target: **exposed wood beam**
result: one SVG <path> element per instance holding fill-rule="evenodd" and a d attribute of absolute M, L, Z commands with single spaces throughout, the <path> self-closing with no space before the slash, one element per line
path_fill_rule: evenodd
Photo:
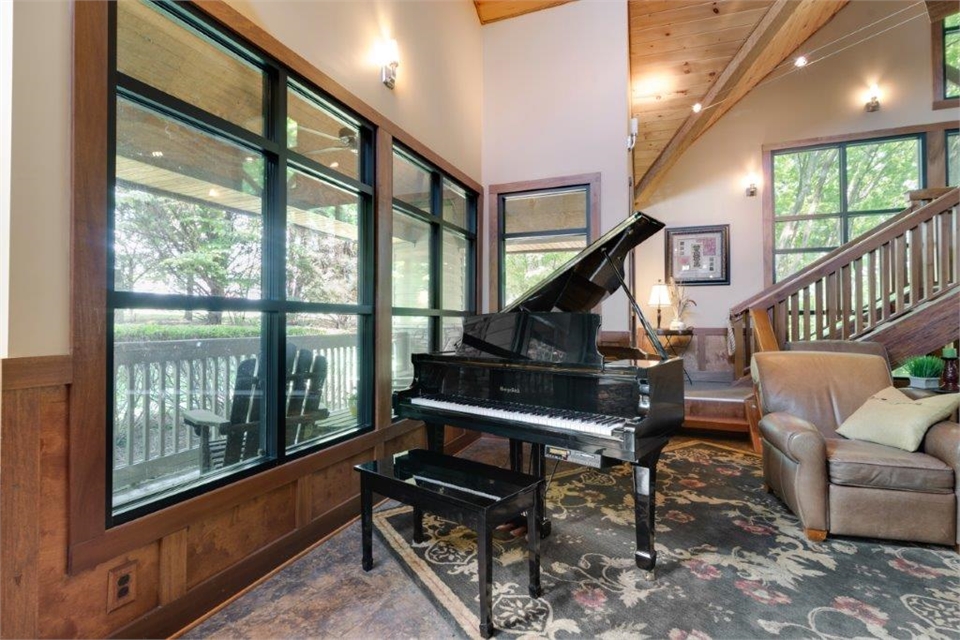
<path fill-rule="evenodd" d="M 825 24 L 846 4 L 848 0 L 776 0 L 700 102 L 709 108 L 698 114 L 689 113 L 684 123 L 636 185 L 634 194 L 637 205 L 644 205 L 669 170 L 688 148 L 751 90 L 804 42 Z"/>
<path fill-rule="evenodd" d="M 481 24 L 486 24 L 515 17 L 529 13 L 565 4 L 574 0 L 473 0 Z"/>
<path fill-rule="evenodd" d="M 931 22 L 942 20 L 948 16 L 958 12 L 960 9 L 956 0 L 926 0 L 925 4 Z"/>

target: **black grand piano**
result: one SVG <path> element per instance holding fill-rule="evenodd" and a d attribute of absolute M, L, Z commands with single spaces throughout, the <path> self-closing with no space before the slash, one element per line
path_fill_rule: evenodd
<path fill-rule="evenodd" d="M 463 336 L 455 352 L 413 354 L 414 378 L 411 388 L 394 393 L 393 406 L 399 416 L 426 422 L 429 449 L 442 450 L 444 424 L 509 437 L 513 470 L 523 470 L 522 442 L 531 443 L 531 474 L 545 476 L 545 457 L 600 468 L 629 461 L 633 466 L 637 549 L 636 561 L 639 568 L 652 572 L 657 558 L 654 546 L 655 472 L 661 450 L 684 420 L 682 361 L 666 354 L 623 280 L 623 263 L 629 252 L 665 225 L 639 211 L 593 243 L 552 276 L 500 312 L 464 318 Z M 627 294 L 641 324 L 658 352 L 652 356 L 636 351 L 634 359 L 606 360 L 598 348 L 600 316 L 590 311 L 621 286 Z M 544 535 L 550 532 L 550 524 L 540 513 Z"/>

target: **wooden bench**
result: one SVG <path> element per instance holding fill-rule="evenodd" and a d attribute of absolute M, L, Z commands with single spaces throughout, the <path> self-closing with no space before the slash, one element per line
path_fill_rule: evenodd
<path fill-rule="evenodd" d="M 523 511 L 527 513 L 527 536 L 529 571 L 529 592 L 532 598 L 541 596 L 539 547 L 540 537 L 539 523 L 535 515 L 542 510 L 545 483 L 541 478 L 431 451 L 418 449 L 403 452 L 387 458 L 358 465 L 354 468 L 361 473 L 362 567 L 367 572 L 372 568 L 373 492 L 413 506 L 413 541 L 423 542 L 423 510 L 428 511 L 472 528 L 477 532 L 478 550 L 478 572 L 480 595 L 480 634 L 488 639 L 494 630 L 492 615 L 492 533 L 496 526 Z"/>

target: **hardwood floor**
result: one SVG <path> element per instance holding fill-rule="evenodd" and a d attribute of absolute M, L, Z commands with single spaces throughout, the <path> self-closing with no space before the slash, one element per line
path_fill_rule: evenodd
<path fill-rule="evenodd" d="M 369 572 L 362 571 L 360 564 L 360 529 L 358 521 L 353 521 L 239 596 L 180 633 L 177 637 L 194 638 L 330 637 L 345 638 L 465 638 L 459 628 L 447 621 L 403 570 L 377 536 L 374 536 L 374 568 Z M 508 458 L 507 441 L 498 438 L 484 437 L 467 447 L 460 455 L 474 460 L 506 466 Z M 676 443 L 694 440 L 708 440 L 747 451 L 751 450 L 749 441 L 743 438 L 727 438 L 711 434 L 703 437 L 685 435 L 670 441 Z"/>

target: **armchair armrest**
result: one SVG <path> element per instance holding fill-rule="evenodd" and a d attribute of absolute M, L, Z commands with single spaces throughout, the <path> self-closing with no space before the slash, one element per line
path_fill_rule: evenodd
<path fill-rule="evenodd" d="M 956 476 L 960 477 L 960 424 L 948 421 L 944 421 L 934 425 L 928 431 L 923 442 L 922 448 L 924 452 L 942 461 L 953 468 Z"/>
<path fill-rule="evenodd" d="M 193 428 L 196 435 L 200 436 L 205 429 L 208 432 L 215 427 L 218 432 L 231 423 L 222 417 L 210 411 L 201 409 L 194 409 L 183 412 L 183 422 Z"/>
<path fill-rule="evenodd" d="M 823 464 L 826 458 L 826 450 L 824 438 L 813 424 L 801 418 L 787 413 L 775 412 L 763 416 L 760 421 L 760 431 L 766 441 L 796 463 L 808 462 L 818 462 Z"/>

